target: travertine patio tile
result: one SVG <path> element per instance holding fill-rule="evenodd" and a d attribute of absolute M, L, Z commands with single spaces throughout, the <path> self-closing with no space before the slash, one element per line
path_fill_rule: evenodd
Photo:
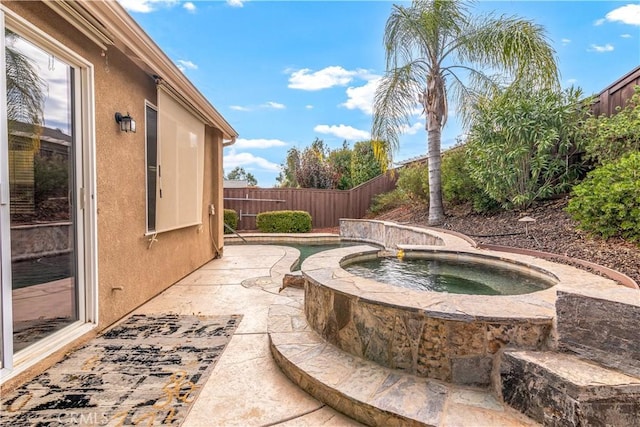
<path fill-rule="evenodd" d="M 363 425 L 352 419 L 351 419 L 327 406 L 323 406 L 322 408 L 307 414 L 302 415 L 285 422 L 279 423 L 277 427 L 359 427 L 365 427 Z"/>
<path fill-rule="evenodd" d="M 268 338 L 266 334 L 254 335 L 243 335 L 235 334 L 213 372 L 209 380 L 204 386 L 183 426 L 188 427 L 201 426 L 205 427 L 216 426 L 251 426 L 264 425 L 290 419 L 297 414 L 302 415 L 321 408 L 323 404 L 313 398 L 289 381 L 282 373 L 271 357 L 268 347 Z"/>
<path fill-rule="evenodd" d="M 178 282 L 177 285 L 183 285 L 187 284 L 194 285 L 216 285 L 239 284 L 246 279 L 263 276 L 268 276 L 271 271 L 267 268 L 246 268 L 248 269 L 236 270 L 222 270 L 200 269 L 190 274 Z"/>

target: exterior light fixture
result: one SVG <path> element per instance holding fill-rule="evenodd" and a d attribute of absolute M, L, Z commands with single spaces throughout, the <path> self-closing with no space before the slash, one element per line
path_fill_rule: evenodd
<path fill-rule="evenodd" d="M 131 132 L 136 133 L 136 123 L 134 119 L 127 113 L 124 117 L 121 113 L 117 112 L 115 115 L 115 120 L 119 125 L 121 131 L 126 132 Z"/>

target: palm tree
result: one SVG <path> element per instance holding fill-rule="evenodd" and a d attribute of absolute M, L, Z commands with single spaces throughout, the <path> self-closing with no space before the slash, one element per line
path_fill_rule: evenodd
<path fill-rule="evenodd" d="M 39 76 L 37 68 L 31 59 L 13 47 L 13 43 L 20 37 L 6 28 L 5 37 L 7 42 L 5 49 L 7 104 L 7 116 L 9 123 L 16 122 L 26 123 L 35 126 L 41 125 L 42 121 L 46 86 L 44 80 Z"/>
<path fill-rule="evenodd" d="M 458 108 L 464 119 L 465 111 L 477 93 L 485 93 L 501 83 L 527 79 L 532 86 L 558 86 L 558 74 L 554 51 L 547 41 L 543 28 L 529 21 L 514 17 L 472 16 L 468 11 L 468 2 L 449 0 L 414 0 L 410 7 L 394 5 L 385 27 L 386 72 L 375 94 L 372 132 L 379 161 L 388 162 L 399 144 L 399 136 L 409 124 L 409 120 L 415 112 L 417 101 L 425 113 L 428 147 L 429 191 L 429 225 L 441 225 L 444 220 L 441 187 L 441 133 L 448 116 L 448 94 L 453 95 Z M 488 72 L 502 72 L 501 80 Z"/>
<path fill-rule="evenodd" d="M 9 152 L 10 172 L 9 182 L 11 195 L 11 214 L 18 213 L 35 213 L 36 196 L 36 156 L 40 148 L 40 135 L 42 130 L 46 83 L 39 75 L 37 66 L 33 60 L 19 50 L 15 45 L 19 40 L 19 36 L 5 28 L 5 66 L 4 75 L 6 83 L 7 127 Z"/>

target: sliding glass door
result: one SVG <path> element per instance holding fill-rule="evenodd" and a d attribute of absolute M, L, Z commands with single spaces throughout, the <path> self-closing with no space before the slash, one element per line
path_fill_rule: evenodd
<path fill-rule="evenodd" d="M 0 357 L 4 374 L 23 355 L 28 354 L 30 359 L 46 356 L 37 350 L 49 342 L 64 342 L 64 333 L 72 326 L 93 320 L 95 310 L 87 300 L 92 293 L 89 287 L 93 258 L 86 253 L 88 214 L 86 210 L 86 182 L 91 179 L 87 142 L 93 141 L 87 129 L 91 95 L 88 91 L 89 70 L 76 62 L 72 53 L 67 54 L 61 46 L 16 17 L 10 19 L 0 11 L 0 18 L 5 24 L 0 45 L 4 64 L 3 93 L 0 99 L 2 127 L 1 143 L 0 232 L 2 259 L 2 342 Z"/>

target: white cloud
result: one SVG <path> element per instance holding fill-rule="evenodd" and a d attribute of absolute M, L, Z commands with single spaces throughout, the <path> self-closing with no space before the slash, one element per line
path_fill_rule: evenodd
<path fill-rule="evenodd" d="M 364 86 L 354 87 L 349 87 L 346 91 L 348 98 L 346 102 L 341 105 L 349 109 L 359 109 L 365 113 L 371 115 L 373 112 L 374 95 L 377 88 L 381 81 L 381 77 L 375 76 L 368 81 Z"/>
<path fill-rule="evenodd" d="M 186 71 L 187 69 L 194 70 L 198 69 L 197 65 L 191 61 L 185 60 L 178 60 L 177 59 L 176 64 L 181 71 Z"/>
<path fill-rule="evenodd" d="M 602 45 L 591 44 L 589 51 L 598 52 L 598 53 L 609 52 L 614 50 L 614 46 L 610 44 Z"/>
<path fill-rule="evenodd" d="M 344 86 L 350 83 L 356 77 L 366 78 L 371 76 L 367 70 L 347 70 L 340 66 L 330 66 L 315 72 L 308 68 L 297 70 L 286 70 L 285 72 L 290 73 L 288 88 L 297 89 L 310 91 L 314 91 L 339 86 Z"/>
<path fill-rule="evenodd" d="M 406 126 L 406 125 L 402 127 L 401 132 L 404 134 L 410 135 L 414 135 L 420 131 L 425 129 L 425 124 L 420 122 L 416 122 L 411 126 Z"/>
<path fill-rule="evenodd" d="M 232 169 L 238 166 L 243 167 L 253 165 L 262 170 L 274 172 L 280 172 L 280 165 L 273 163 L 264 158 L 256 156 L 247 152 L 238 153 L 234 148 L 231 148 L 228 154 L 223 156 L 223 164 L 225 169 L 229 168 Z"/>
<path fill-rule="evenodd" d="M 305 108 L 308 109 L 312 109 L 315 107 L 312 105 L 306 105 Z"/>
<path fill-rule="evenodd" d="M 314 131 L 324 134 L 329 134 L 341 138 L 348 140 L 363 140 L 371 138 L 369 132 L 357 129 L 346 125 L 341 124 L 339 125 L 318 125 L 314 127 Z"/>
<path fill-rule="evenodd" d="M 283 104 L 271 101 L 268 102 L 260 106 L 264 108 L 279 109 L 284 109 L 287 107 Z"/>
<path fill-rule="evenodd" d="M 227 0 L 227 4 L 230 6 L 235 7 L 240 7 L 240 8 L 244 6 L 244 2 L 248 0 Z"/>
<path fill-rule="evenodd" d="M 640 4 L 629 4 L 615 9 L 607 13 L 605 17 L 607 21 L 614 22 L 619 22 L 631 25 L 640 26 Z"/>
<path fill-rule="evenodd" d="M 570 85 L 575 85 L 578 81 L 578 80 L 574 78 L 571 78 L 566 80 L 566 83 Z"/>
<path fill-rule="evenodd" d="M 606 19 L 602 18 L 595 20 L 594 22 L 594 26 L 599 26 L 603 25 L 606 21 Z"/>
<path fill-rule="evenodd" d="M 183 8 L 192 13 L 196 11 L 196 7 L 194 3 L 190 2 L 187 2 L 183 4 Z"/>
<path fill-rule="evenodd" d="M 267 102 L 257 106 L 253 105 L 251 106 L 247 106 L 233 105 L 228 108 L 238 111 L 243 111 L 247 112 L 250 111 L 254 111 L 257 109 L 275 109 L 280 110 L 286 108 L 286 105 L 272 101 Z"/>
<path fill-rule="evenodd" d="M 562 40 L 561 38 L 561 42 L 563 46 L 565 46 L 571 43 L 571 39 L 565 38 L 563 38 Z"/>
<path fill-rule="evenodd" d="M 121 5 L 127 10 L 131 12 L 148 13 L 153 11 L 157 9 L 157 7 L 169 6 L 173 6 L 178 3 L 178 0 L 118 0 Z"/>
<path fill-rule="evenodd" d="M 277 139 L 248 139 L 238 138 L 233 146 L 233 147 L 238 148 L 262 148 L 262 149 L 274 147 L 279 147 L 289 145 L 285 142 Z"/>
<path fill-rule="evenodd" d="M 621 34 L 621 36 L 619 37 L 624 38 L 632 38 L 632 35 L 630 34 L 624 33 L 626 34 Z"/>

